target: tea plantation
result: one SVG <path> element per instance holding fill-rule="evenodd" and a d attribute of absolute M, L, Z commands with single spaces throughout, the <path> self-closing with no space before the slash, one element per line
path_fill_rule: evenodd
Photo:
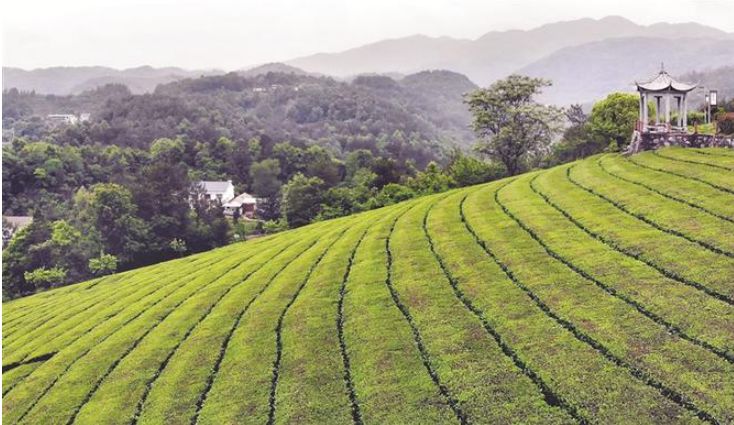
<path fill-rule="evenodd" d="M 283 423 L 344 424 L 522 423 L 531 424 L 656 424 L 691 423 L 734 424 L 734 151 L 722 149 L 670 149 L 627 157 L 610 154 L 491 183 L 447 192 L 344 218 L 324 222 L 176 260 L 22 298 L 3 305 L 3 422 L 7 424 L 268 424 Z"/>

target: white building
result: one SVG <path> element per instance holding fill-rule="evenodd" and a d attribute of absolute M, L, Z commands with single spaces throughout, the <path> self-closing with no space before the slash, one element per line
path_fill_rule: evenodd
<path fill-rule="evenodd" d="M 206 197 L 212 201 L 218 201 L 225 204 L 235 198 L 234 187 L 231 180 L 227 181 L 202 181 L 198 182 L 198 185 L 203 188 Z"/>
<path fill-rule="evenodd" d="M 3 216 L 2 219 L 3 224 L 2 229 L 2 242 L 3 248 L 7 245 L 12 238 L 14 234 L 21 230 L 25 227 L 31 224 L 33 220 L 31 216 Z"/>
<path fill-rule="evenodd" d="M 47 119 L 50 123 L 55 124 L 65 124 L 72 125 L 78 123 L 78 117 L 73 114 L 47 114 Z"/>

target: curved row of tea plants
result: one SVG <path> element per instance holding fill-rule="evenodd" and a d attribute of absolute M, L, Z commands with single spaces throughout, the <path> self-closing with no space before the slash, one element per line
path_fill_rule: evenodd
<path fill-rule="evenodd" d="M 585 424 L 590 423 L 734 423 L 734 154 L 724 149 L 666 149 L 632 156 L 602 155 L 543 171 L 419 199 L 349 217 L 329 221 L 149 267 L 112 275 L 3 304 L 3 420 L 10 424 L 88 424 L 471 423 Z"/>

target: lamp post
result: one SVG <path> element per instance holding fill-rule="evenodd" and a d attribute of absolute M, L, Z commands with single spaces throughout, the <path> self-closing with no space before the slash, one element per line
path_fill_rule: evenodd
<path fill-rule="evenodd" d="M 717 99 L 718 95 L 717 90 L 710 90 L 709 93 L 709 120 L 711 123 L 711 109 L 713 106 L 714 110 L 717 106 Z"/>
<path fill-rule="evenodd" d="M 708 92 L 706 90 L 705 86 L 697 86 L 695 90 L 698 92 L 699 91 L 703 92 L 704 98 L 703 110 L 704 116 L 704 124 L 708 123 L 707 118 L 707 106 L 709 102 L 708 96 Z"/>

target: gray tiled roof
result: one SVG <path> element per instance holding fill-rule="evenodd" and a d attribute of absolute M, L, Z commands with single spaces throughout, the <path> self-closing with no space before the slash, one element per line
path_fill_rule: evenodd
<path fill-rule="evenodd" d="M 641 83 L 637 83 L 638 90 L 642 89 L 648 91 L 666 91 L 670 90 L 678 92 L 687 92 L 692 90 L 697 86 L 680 82 L 676 80 L 662 69 L 657 76 L 648 82 Z"/>
<path fill-rule="evenodd" d="M 231 182 L 227 181 L 200 181 L 199 183 L 204 189 L 208 193 L 224 193 L 227 189 Z"/>

